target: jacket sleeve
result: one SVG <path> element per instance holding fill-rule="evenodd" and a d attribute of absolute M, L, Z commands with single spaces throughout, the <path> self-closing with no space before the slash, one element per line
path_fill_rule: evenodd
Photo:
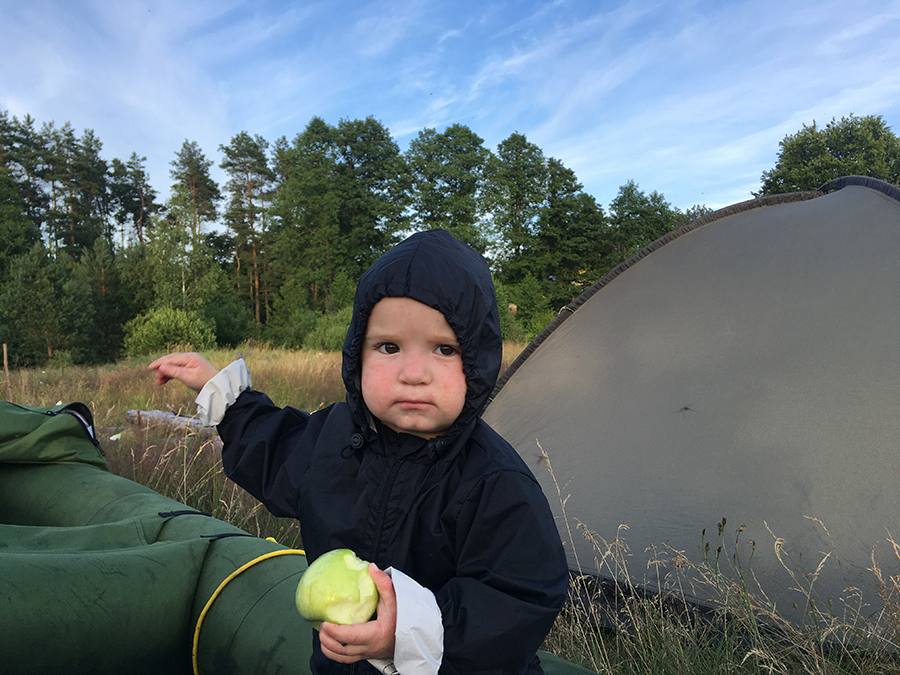
<path fill-rule="evenodd" d="M 458 574 L 436 593 L 444 624 L 444 658 L 441 673 L 524 673 L 552 626 L 567 597 L 568 587 L 568 570 L 560 538 L 544 495 L 538 483 L 529 474 L 513 470 L 502 470 L 487 476 L 469 494 L 458 519 Z"/>
<path fill-rule="evenodd" d="M 195 400 L 198 410 L 198 416 L 204 427 L 216 427 L 221 421 L 228 407 L 234 404 L 240 393 L 252 387 L 251 375 L 243 359 L 237 359 L 221 370 L 204 385 Z"/>
<path fill-rule="evenodd" d="M 263 503 L 272 514 L 281 517 L 297 517 L 297 482 L 308 466 L 310 449 L 314 441 L 310 414 L 290 407 L 279 408 L 263 393 L 248 389 L 242 392 L 233 404 L 229 406 L 216 429 L 223 441 L 222 460 L 225 474 L 232 480 Z"/>

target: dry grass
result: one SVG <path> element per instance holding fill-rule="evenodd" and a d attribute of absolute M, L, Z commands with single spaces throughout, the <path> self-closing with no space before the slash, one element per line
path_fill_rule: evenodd
<path fill-rule="evenodd" d="M 642 595 L 632 587 L 625 525 L 608 542 L 582 526 L 571 529 L 567 538 L 588 537 L 595 553 L 592 559 L 578 561 L 583 574 L 572 581 L 571 598 L 543 648 L 599 673 L 627 674 L 650 673 L 900 673 L 895 648 L 900 639 L 900 545 L 889 539 L 899 565 L 886 571 L 872 561 L 872 573 L 880 586 L 885 609 L 874 618 L 820 614 L 801 628 L 781 618 L 753 584 L 752 557 L 742 564 L 737 553 L 738 537 L 727 543 L 724 521 L 705 561 L 690 561 L 677 551 L 661 548 L 655 568 L 667 595 Z M 192 415 L 194 394 L 176 382 L 158 388 L 146 367 L 151 358 L 98 368 L 67 367 L 12 371 L 9 384 L 15 402 L 40 406 L 73 401 L 83 401 L 93 410 L 100 440 L 113 471 L 261 537 L 271 536 L 287 546 L 301 547 L 299 528 L 294 520 L 274 518 L 254 499 L 223 476 L 218 438 L 208 431 L 194 432 L 162 426 L 140 428 L 124 423 L 126 410 L 172 410 Z M 267 393 L 276 403 L 312 410 L 344 398 L 339 354 L 271 349 L 264 345 L 245 345 L 241 349 L 204 354 L 218 368 L 238 357 L 245 358 L 253 375 L 254 387 Z M 715 610 L 704 613 L 682 602 L 681 597 L 706 597 Z M 511 362 L 525 345 L 506 345 L 504 366 Z M 619 585 L 597 583 L 597 576 L 619 580 Z M 738 560 L 736 568 L 721 569 L 720 562 Z M 557 496 L 565 513 L 565 496 L 559 487 Z M 852 636 L 854 640 L 836 640 L 834 636 Z M 719 555 L 734 546 L 734 555 Z M 550 457 L 543 456 L 552 475 Z M 594 602 L 602 594 L 605 604 Z"/>
<path fill-rule="evenodd" d="M 81 401 L 93 411 L 98 436 L 112 470 L 178 501 L 231 523 L 257 536 L 271 537 L 288 546 L 300 547 L 299 525 L 294 520 L 275 518 L 257 501 L 225 477 L 221 463 L 219 438 L 209 431 L 193 432 L 161 425 L 140 428 L 126 423 L 124 414 L 130 410 L 159 410 L 191 415 L 195 412 L 194 393 L 176 381 L 160 388 L 146 367 L 154 357 L 130 359 L 112 366 L 90 368 L 70 366 L 11 371 L 8 382 L 14 402 L 37 406 L 49 406 L 61 402 Z M 219 369 L 236 358 L 243 358 L 251 369 L 255 388 L 266 392 L 278 404 L 314 409 L 343 398 L 339 354 L 272 349 L 264 345 L 244 345 L 240 350 L 218 351 L 203 354 Z"/>
<path fill-rule="evenodd" d="M 191 507 L 234 525 L 256 536 L 273 538 L 292 549 L 302 547 L 298 523 L 294 519 L 275 518 L 256 500 L 226 477 L 221 464 L 221 440 L 208 430 L 191 431 L 183 427 L 178 429 L 163 425 L 145 427 L 128 426 L 113 435 L 111 428 L 97 429 L 109 464 L 114 473 L 130 479 Z"/>
<path fill-rule="evenodd" d="M 221 442 L 211 431 L 198 432 L 158 425 L 140 428 L 126 423 L 124 414 L 130 410 L 159 410 L 191 415 L 195 412 L 194 393 L 176 381 L 160 388 L 146 367 L 156 356 L 149 356 L 143 359 L 128 359 L 112 366 L 92 367 L 63 366 L 10 371 L 8 383 L 3 373 L 0 389 L 5 394 L 8 385 L 14 402 L 37 406 L 50 406 L 60 402 L 82 401 L 92 410 L 99 439 L 113 471 L 178 501 L 231 523 L 257 536 L 271 537 L 288 546 L 301 547 L 299 528 L 295 520 L 275 518 L 256 500 L 224 476 L 220 458 Z M 341 378 L 341 354 L 274 349 L 266 345 L 246 344 L 239 349 L 208 352 L 203 355 L 218 369 L 238 358 L 243 358 L 251 370 L 254 388 L 265 392 L 278 405 L 314 410 L 344 399 L 345 393 Z M 504 367 L 519 354 L 525 345 L 511 343 L 505 346 Z"/>
<path fill-rule="evenodd" d="M 887 574 L 872 559 L 872 571 L 879 584 L 884 607 L 874 618 L 848 608 L 840 617 L 816 609 L 812 585 L 805 585 L 810 613 L 800 626 L 781 617 L 752 576 L 752 554 L 743 562 L 739 550 L 743 528 L 739 526 L 730 552 L 724 518 L 719 524 L 716 542 L 706 542 L 707 557 L 701 561 L 688 560 L 681 552 L 663 546 L 652 563 L 657 587 L 669 589 L 663 594 L 642 593 L 633 582 L 628 566 L 627 526 L 622 525 L 610 542 L 580 525 L 573 531 L 565 514 L 566 497 L 555 478 L 549 456 L 541 449 L 542 457 L 557 490 L 570 542 L 575 535 L 587 538 L 595 554 L 591 561 L 578 561 L 579 575 L 573 578 L 569 605 L 565 608 L 543 648 L 599 673 L 623 674 L 744 673 L 868 674 L 900 672 L 900 576 Z M 704 608 L 686 603 L 687 598 L 705 598 Z M 900 568 L 900 545 L 889 539 Z"/>

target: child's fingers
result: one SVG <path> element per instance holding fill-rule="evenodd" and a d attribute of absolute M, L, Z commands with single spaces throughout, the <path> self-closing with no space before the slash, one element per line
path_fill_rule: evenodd
<path fill-rule="evenodd" d="M 207 361 L 197 354 L 193 353 L 180 353 L 176 352 L 159 358 L 149 364 L 148 369 L 155 371 L 157 384 L 162 385 L 173 379 L 179 380 L 187 386 L 198 390 L 217 372 Z"/>
<path fill-rule="evenodd" d="M 175 366 L 189 366 L 198 358 L 196 354 L 175 352 L 158 358 L 147 367 L 152 370 L 158 369 L 160 366 L 168 364 Z"/>
<path fill-rule="evenodd" d="M 182 371 L 186 370 L 182 367 L 164 363 L 159 366 L 157 370 L 157 379 L 163 378 L 166 382 L 173 379 L 183 380 L 185 373 Z"/>
<path fill-rule="evenodd" d="M 358 636 L 354 626 L 342 626 L 335 624 L 323 623 L 319 632 L 319 640 L 324 654 L 331 659 L 343 663 L 352 663 L 363 659 L 368 646 L 364 638 Z"/>
<path fill-rule="evenodd" d="M 369 571 L 379 592 L 379 599 L 376 617 L 368 622 L 352 625 L 339 625 L 325 622 L 321 625 L 319 633 L 320 644 L 324 654 L 333 660 L 344 663 L 350 663 L 363 659 L 373 659 L 393 658 L 394 648 L 394 635 L 396 628 L 396 596 L 391 578 L 374 564 L 370 564 Z"/>
<path fill-rule="evenodd" d="M 148 365 L 148 369 L 159 372 L 161 368 L 171 361 L 171 355 L 169 355 L 158 358 Z"/>
<path fill-rule="evenodd" d="M 374 582 L 379 593 L 379 607 L 378 612 L 381 617 L 386 610 L 396 617 L 396 595 L 392 581 L 389 575 L 377 567 L 374 563 L 370 563 L 369 568 L 369 572 Z"/>
<path fill-rule="evenodd" d="M 160 385 L 164 385 L 169 382 L 171 378 L 170 378 L 162 374 L 157 369 L 155 378 L 156 384 Z"/>

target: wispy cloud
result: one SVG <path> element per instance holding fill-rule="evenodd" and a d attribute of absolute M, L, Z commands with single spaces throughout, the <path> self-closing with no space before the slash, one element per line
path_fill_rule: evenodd
<path fill-rule="evenodd" d="M 218 147 L 242 130 L 273 140 L 297 135 L 315 114 L 329 121 L 372 115 L 386 123 L 402 147 L 423 128 L 466 123 L 492 147 L 517 130 L 575 171 L 587 190 L 606 206 L 629 178 L 683 208 L 699 202 L 719 207 L 746 198 L 758 186 L 762 171 L 773 166 L 780 139 L 815 119 L 821 123 L 848 114 L 883 114 L 890 125 L 900 119 L 896 102 L 900 93 L 900 10 L 879 0 L 805 2 L 684 0 L 677 2 L 562 0 L 553 1 L 445 0 L 278 2 L 274 0 L 160 0 L 129 3 L 95 0 L 1 2 L 0 40 L 14 66 L 0 70 L 0 110 L 96 130 L 107 157 L 146 154 L 151 177 L 164 197 L 167 192 L 169 162 L 185 139 L 195 140 L 218 163 Z"/>
<path fill-rule="evenodd" d="M 377 4 L 369 10 L 364 10 L 363 15 L 353 24 L 352 31 L 354 40 L 358 45 L 359 53 L 366 57 L 382 55 L 399 46 L 423 21 L 427 21 L 427 4 L 419 0 L 408 0 L 404 2 L 394 2 L 382 5 Z"/>

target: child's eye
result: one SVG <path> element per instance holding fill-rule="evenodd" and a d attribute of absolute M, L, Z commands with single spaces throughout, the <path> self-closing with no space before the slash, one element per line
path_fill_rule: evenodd
<path fill-rule="evenodd" d="M 380 352 L 386 354 L 394 354 L 399 352 L 399 347 L 394 343 L 386 342 L 375 345 L 375 349 Z"/>
<path fill-rule="evenodd" d="M 460 352 L 457 347 L 450 345 L 440 345 L 436 351 L 443 356 L 448 357 L 454 356 Z"/>

